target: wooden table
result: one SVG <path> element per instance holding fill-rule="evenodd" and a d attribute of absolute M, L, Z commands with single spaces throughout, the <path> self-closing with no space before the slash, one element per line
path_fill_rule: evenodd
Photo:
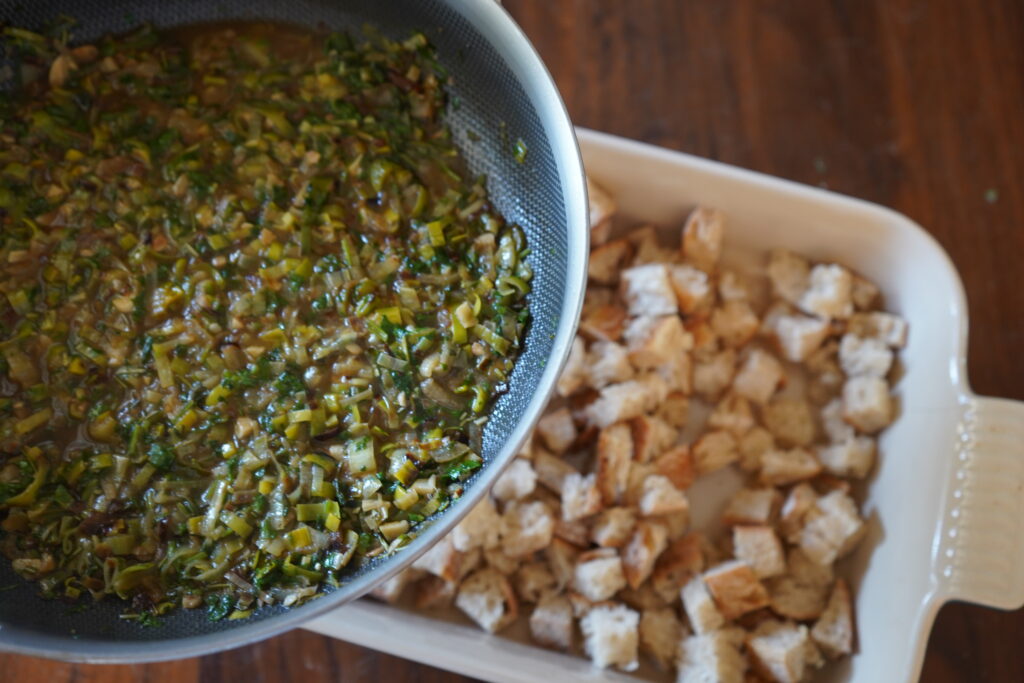
<path fill-rule="evenodd" d="M 1024 249 L 1024 73 L 1024 4 L 1017 0 L 966 2 L 959 0 L 632 0 L 506 0 L 505 4 L 547 61 L 576 124 L 727 162 L 877 202 L 903 212 L 927 228 L 950 253 L 964 280 L 971 313 L 970 377 L 979 393 L 1024 399 L 1024 287 L 1020 283 Z M 0 681 L 145 681 L 156 682 L 385 680 L 452 681 L 459 677 L 299 630 L 253 646 L 215 656 L 158 665 L 127 667 L 75 666 L 0 655 Z M 1024 611 L 1009 613 L 952 604 L 941 611 L 931 638 L 922 680 L 931 683 L 962 681 L 1024 681 Z"/>

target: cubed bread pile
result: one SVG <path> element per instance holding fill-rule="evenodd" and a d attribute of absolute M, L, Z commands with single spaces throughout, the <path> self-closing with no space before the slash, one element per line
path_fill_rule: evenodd
<path fill-rule="evenodd" d="M 896 410 L 888 380 L 895 352 L 906 344 L 907 325 L 900 317 L 878 310 L 880 295 L 874 284 L 836 263 L 815 263 L 782 249 L 769 254 L 766 271 L 771 297 L 754 297 L 751 279 L 719 264 L 726 224 L 720 211 L 699 206 L 686 220 L 677 244 L 664 245 L 652 227 L 640 227 L 620 239 L 608 239 L 614 203 L 591 185 L 593 227 L 588 289 L 578 337 L 557 387 L 559 399 L 539 423 L 531 443 L 500 477 L 490 494 L 452 532 L 413 566 L 374 592 L 379 598 L 395 602 L 408 586 L 419 608 L 453 603 L 487 632 L 501 631 L 522 615 L 538 645 L 569 651 L 581 647 L 597 666 L 636 670 L 642 653 L 660 668 L 677 671 L 677 681 L 805 681 L 827 661 L 853 653 L 855 634 L 849 586 L 834 573 L 834 563 L 853 549 L 866 529 L 850 486 L 870 473 L 876 456 L 876 435 L 893 420 Z M 709 538 L 689 525 L 689 488 L 699 479 L 724 468 L 736 468 L 746 482 L 722 510 L 725 537 Z"/>

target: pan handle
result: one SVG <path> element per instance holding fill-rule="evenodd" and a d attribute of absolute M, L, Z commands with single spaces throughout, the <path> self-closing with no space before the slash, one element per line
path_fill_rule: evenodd
<path fill-rule="evenodd" d="M 946 492 L 943 520 L 933 547 L 933 569 L 948 598 L 1003 609 L 1015 609 L 1024 605 L 1024 401 L 970 396 L 965 399 L 963 416 L 958 426 L 954 465 Z"/>

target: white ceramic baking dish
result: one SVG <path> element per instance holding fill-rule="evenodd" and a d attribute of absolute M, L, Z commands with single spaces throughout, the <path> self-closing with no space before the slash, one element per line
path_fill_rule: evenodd
<path fill-rule="evenodd" d="M 879 463 L 864 494 L 863 510 L 870 529 L 864 541 L 843 566 L 855 589 L 859 650 L 853 658 L 825 672 L 824 680 L 866 682 L 916 680 L 935 613 L 944 602 L 958 599 L 1009 610 L 1024 604 L 1024 543 L 1020 542 L 1024 511 L 1024 403 L 974 396 L 965 377 L 967 315 L 961 281 L 945 252 L 922 228 L 903 216 L 878 205 L 659 148 L 581 129 L 578 133 L 587 172 L 610 191 L 626 219 L 677 227 L 697 202 L 723 209 L 728 221 L 727 246 L 762 250 L 782 246 L 814 258 L 840 261 L 873 279 L 883 290 L 887 307 L 910 321 L 910 341 L 902 356 L 904 374 L 894 387 L 902 410 L 898 420 L 881 438 Z M 623 674 L 597 671 L 584 660 L 531 646 L 522 630 L 490 637 L 454 614 L 427 615 L 363 600 L 308 623 L 307 628 L 359 644 L 487 680 L 499 681 L 572 680 L 619 680 Z"/>

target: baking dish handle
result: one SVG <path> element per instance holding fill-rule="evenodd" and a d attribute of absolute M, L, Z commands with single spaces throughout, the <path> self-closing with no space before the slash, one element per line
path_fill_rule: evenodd
<path fill-rule="evenodd" d="M 972 396 L 965 398 L 963 416 L 958 426 L 954 465 L 944 507 L 944 514 L 933 556 L 933 567 L 947 597 L 1002 609 L 1015 609 L 1024 605 L 1024 402 L 1005 399 Z"/>

